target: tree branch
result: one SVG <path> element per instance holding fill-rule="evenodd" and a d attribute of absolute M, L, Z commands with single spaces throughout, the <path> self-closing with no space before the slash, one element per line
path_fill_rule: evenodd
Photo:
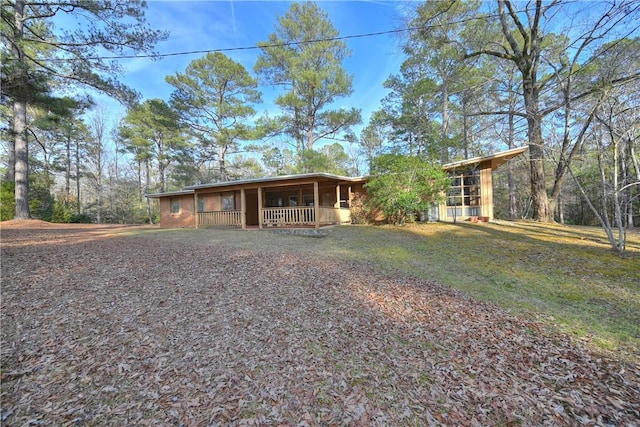
<path fill-rule="evenodd" d="M 519 19 L 516 12 L 513 7 L 510 0 L 499 0 L 499 12 L 501 23 L 503 27 L 503 33 L 506 37 L 515 53 L 517 53 L 517 43 L 515 39 L 508 30 L 508 28 L 502 7 L 502 5 L 506 5 L 509 15 L 513 21 L 524 40 L 523 52 L 527 52 L 531 42 L 531 38 L 530 36 Z M 537 7 L 541 0 L 538 0 L 536 7 Z"/>
<path fill-rule="evenodd" d="M 467 54 L 462 58 L 466 59 L 470 59 L 470 58 L 479 56 L 484 55 L 488 55 L 512 61 L 513 61 L 517 60 L 515 56 L 510 54 L 498 52 L 496 51 L 486 50 L 482 50 L 480 51 L 474 52 Z"/>
<path fill-rule="evenodd" d="M 495 111 L 491 112 L 480 112 L 472 113 L 468 114 L 469 117 L 480 116 L 502 115 L 509 115 L 511 114 L 518 117 L 526 118 L 527 116 L 528 115 L 524 112 L 510 111 Z"/>
<path fill-rule="evenodd" d="M 593 86 L 591 89 L 575 96 L 570 98 L 568 102 L 573 102 L 589 96 L 594 94 L 602 90 L 602 86 Z M 635 74 L 610 81 L 608 84 L 614 86 L 626 83 L 640 78 L 640 72 L 636 72 Z M 565 106 L 565 101 L 563 103 L 553 106 L 541 111 L 541 115 L 545 116 Z"/>

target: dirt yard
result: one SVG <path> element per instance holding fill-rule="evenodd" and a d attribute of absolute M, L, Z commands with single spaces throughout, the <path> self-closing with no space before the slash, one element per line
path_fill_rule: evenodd
<path fill-rule="evenodd" d="M 260 425 L 288 426 L 487 425 L 597 425 L 630 426 L 640 424 L 640 367 L 601 357 L 551 332 L 534 321 L 508 313 L 432 283 L 385 274 L 374 265 L 350 265 L 333 257 L 309 256 L 309 251 L 295 251 L 295 245 L 313 245 L 315 239 L 274 234 L 272 248 L 231 245 L 149 237 L 150 231 L 114 226 L 54 225 L 33 221 L 1 223 L 2 303 L 1 311 L 2 425 L 164 425 L 177 426 Z"/>

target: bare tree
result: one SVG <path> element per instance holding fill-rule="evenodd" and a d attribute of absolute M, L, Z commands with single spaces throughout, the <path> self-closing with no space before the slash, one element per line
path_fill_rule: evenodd
<path fill-rule="evenodd" d="M 96 202 L 96 222 L 100 225 L 103 221 L 103 200 L 105 192 L 105 181 L 107 169 L 108 156 L 107 145 L 107 136 L 109 133 L 109 128 L 106 116 L 102 111 L 99 110 L 91 117 L 89 125 L 92 135 L 92 139 L 87 150 L 87 163 L 88 169 L 85 174 L 89 179 L 92 188 L 95 194 Z"/>
<path fill-rule="evenodd" d="M 601 3 L 587 9 L 584 22 L 578 22 L 578 10 L 569 3 L 558 1 L 545 3 L 541 0 L 524 4 L 503 0 L 498 0 L 496 10 L 505 43 L 497 43 L 493 40 L 484 47 L 468 53 L 467 58 L 486 55 L 512 62 L 519 70 L 523 90 L 524 110 L 521 114 L 527 121 L 530 162 L 530 180 L 534 214 L 534 219 L 544 222 L 550 222 L 554 220 L 552 208 L 555 202 L 550 203 L 546 188 L 545 159 L 545 141 L 542 130 L 542 123 L 548 115 L 564 108 L 566 114 L 571 112 L 571 103 L 593 94 L 593 90 L 589 89 L 583 93 L 576 93 L 573 89 L 573 78 L 582 71 L 580 60 L 589 52 L 594 52 L 597 48 L 614 39 L 623 38 L 637 31 L 640 11 L 640 3 L 631 0 L 612 3 Z M 550 198 L 557 197 L 561 189 L 561 185 L 570 164 L 576 140 L 571 137 L 576 132 L 568 130 L 563 149 L 565 153 L 558 165 L 555 178 L 558 183 Z M 556 36 L 548 29 L 564 15 L 574 18 L 575 30 Z M 618 78 L 611 84 L 621 84 L 640 75 L 631 71 L 631 75 Z M 554 101 L 544 98 L 556 91 L 565 94 Z"/>

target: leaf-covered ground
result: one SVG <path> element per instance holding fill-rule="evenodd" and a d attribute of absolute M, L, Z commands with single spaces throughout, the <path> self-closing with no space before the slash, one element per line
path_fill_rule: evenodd
<path fill-rule="evenodd" d="M 273 234 L 273 250 L 145 237 L 145 233 L 127 236 L 120 227 L 58 226 L 31 221 L 2 223 L 1 393 L 2 425 L 164 425 L 179 426 L 254 425 L 302 426 L 327 425 L 611 425 L 628 426 L 640 424 L 640 369 L 637 365 L 600 357 L 526 318 L 506 312 L 430 282 L 386 273 L 375 265 L 350 264 L 335 258 L 305 255 L 304 251 L 287 250 L 291 241 L 314 245 L 314 239 Z"/>

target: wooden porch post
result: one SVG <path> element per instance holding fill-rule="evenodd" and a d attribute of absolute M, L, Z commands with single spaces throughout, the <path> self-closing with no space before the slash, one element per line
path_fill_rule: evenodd
<path fill-rule="evenodd" d="M 194 204 L 195 224 L 195 228 L 197 229 L 199 228 L 199 224 L 198 205 L 198 196 L 197 191 L 194 191 Z"/>
<path fill-rule="evenodd" d="M 481 181 L 480 191 L 481 216 L 489 217 L 489 220 L 492 222 L 494 213 L 493 198 L 492 173 L 492 170 L 489 166 L 488 168 L 480 169 L 480 183 Z"/>
<path fill-rule="evenodd" d="M 315 224 L 315 228 L 319 230 L 320 222 L 320 209 L 319 204 L 320 200 L 319 195 L 319 185 L 317 181 L 315 181 L 314 184 L 314 208 Z"/>
<path fill-rule="evenodd" d="M 257 191 L 257 195 L 258 201 L 257 200 L 258 210 L 258 221 L 259 229 L 262 229 L 263 227 L 262 207 L 263 203 L 262 202 L 262 187 L 258 187 Z"/>
<path fill-rule="evenodd" d="M 244 231 L 246 228 L 246 200 L 245 189 L 241 187 L 241 227 Z"/>
<path fill-rule="evenodd" d="M 334 204 L 334 208 L 340 209 L 340 184 L 336 184 L 336 201 Z"/>

